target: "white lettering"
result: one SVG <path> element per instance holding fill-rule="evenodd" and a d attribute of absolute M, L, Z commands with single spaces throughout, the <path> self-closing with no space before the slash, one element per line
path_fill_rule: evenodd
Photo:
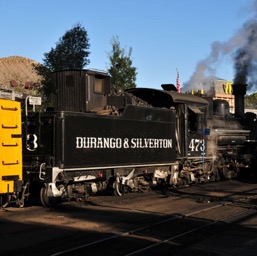
<path fill-rule="evenodd" d="M 75 143 L 77 148 L 81 149 L 82 148 L 88 149 L 107 148 L 113 149 L 128 148 L 137 149 L 135 148 L 142 149 L 148 148 L 150 149 L 167 148 L 171 148 L 173 147 L 172 143 L 172 139 L 140 138 L 130 138 L 132 139 L 127 138 L 121 139 L 123 138 L 116 138 L 110 137 L 112 138 L 92 137 L 76 137 Z"/>
<path fill-rule="evenodd" d="M 131 148 L 136 148 L 136 140 L 137 139 L 133 138 L 131 140 Z"/>
<path fill-rule="evenodd" d="M 83 147 L 83 143 L 81 142 L 83 142 L 83 138 L 81 137 L 76 137 L 76 148 L 82 148 Z"/>

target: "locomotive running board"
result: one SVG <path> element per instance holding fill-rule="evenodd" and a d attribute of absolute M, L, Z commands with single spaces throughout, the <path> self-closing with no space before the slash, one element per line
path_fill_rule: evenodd
<path fill-rule="evenodd" d="M 153 167 L 168 166 L 177 165 L 177 163 L 165 163 L 161 164 L 148 164 L 132 165 L 108 166 L 103 167 L 103 166 L 92 167 L 80 168 L 60 168 L 56 167 L 52 168 L 61 171 L 74 171 L 91 170 L 101 170 L 112 169 L 125 168 L 129 168 L 146 167 Z"/>

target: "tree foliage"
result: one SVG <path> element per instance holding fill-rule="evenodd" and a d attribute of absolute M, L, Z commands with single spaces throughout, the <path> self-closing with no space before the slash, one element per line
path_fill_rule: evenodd
<path fill-rule="evenodd" d="M 108 71 L 112 77 L 112 83 L 123 88 L 123 89 L 134 88 L 136 87 L 136 78 L 137 72 L 136 73 L 137 68 L 132 65 L 132 61 L 131 57 L 132 53 L 132 48 L 130 47 L 127 55 L 126 52 L 124 48 L 121 48 L 120 44 L 119 39 L 118 37 L 113 37 L 111 42 L 112 48 L 111 54 L 110 52 L 109 55 L 109 62 L 110 60 Z"/>
<path fill-rule="evenodd" d="M 90 53 L 88 50 L 90 46 L 88 37 L 87 32 L 84 27 L 81 26 L 81 24 L 76 24 L 73 28 L 65 32 L 65 33 L 59 40 L 56 44 L 56 46 L 46 53 L 44 53 L 43 64 L 36 65 L 35 68 L 36 73 L 42 77 L 40 91 L 42 94 L 48 105 L 53 101 L 54 95 L 54 88 L 52 80 L 52 72 L 60 70 L 75 69 L 82 69 L 90 63 L 88 57 Z"/>
<path fill-rule="evenodd" d="M 246 97 L 245 98 L 246 107 L 249 107 L 256 108 L 257 104 L 257 93 L 253 93 L 249 95 L 244 96 Z"/>

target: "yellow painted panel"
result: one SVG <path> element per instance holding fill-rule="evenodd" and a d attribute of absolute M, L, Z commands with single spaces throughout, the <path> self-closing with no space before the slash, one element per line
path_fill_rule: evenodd
<path fill-rule="evenodd" d="M 14 181 L 10 180 L 7 181 L 3 179 L 3 176 L 12 177 L 18 176 L 18 180 L 22 180 L 22 139 L 18 136 L 22 134 L 21 119 L 21 112 L 20 103 L 15 101 L 10 100 L 0 99 L 0 193 L 14 192 Z"/>
<path fill-rule="evenodd" d="M 0 194 L 13 193 L 14 191 L 14 182 L 12 181 L 0 181 Z"/>

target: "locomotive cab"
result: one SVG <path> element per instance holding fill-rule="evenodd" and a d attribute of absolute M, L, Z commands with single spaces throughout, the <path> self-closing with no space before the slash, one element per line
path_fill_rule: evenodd
<path fill-rule="evenodd" d="M 169 89 L 166 85 L 163 91 L 152 89 L 137 88 L 128 90 L 131 93 L 155 107 L 173 109 L 176 114 L 176 127 L 175 131 L 176 145 L 176 157 L 177 161 L 183 163 L 180 167 L 180 176 L 183 177 L 181 181 L 174 177 L 178 174 L 171 175 L 171 183 L 174 184 L 180 183 L 187 184 L 199 180 L 205 180 L 209 179 L 209 168 L 205 175 L 205 170 L 208 168 L 203 167 L 207 164 L 206 157 L 206 148 L 207 138 L 204 132 L 207 127 L 207 116 L 209 116 L 209 104 L 208 100 L 198 96 L 187 94 L 182 94 Z"/>

